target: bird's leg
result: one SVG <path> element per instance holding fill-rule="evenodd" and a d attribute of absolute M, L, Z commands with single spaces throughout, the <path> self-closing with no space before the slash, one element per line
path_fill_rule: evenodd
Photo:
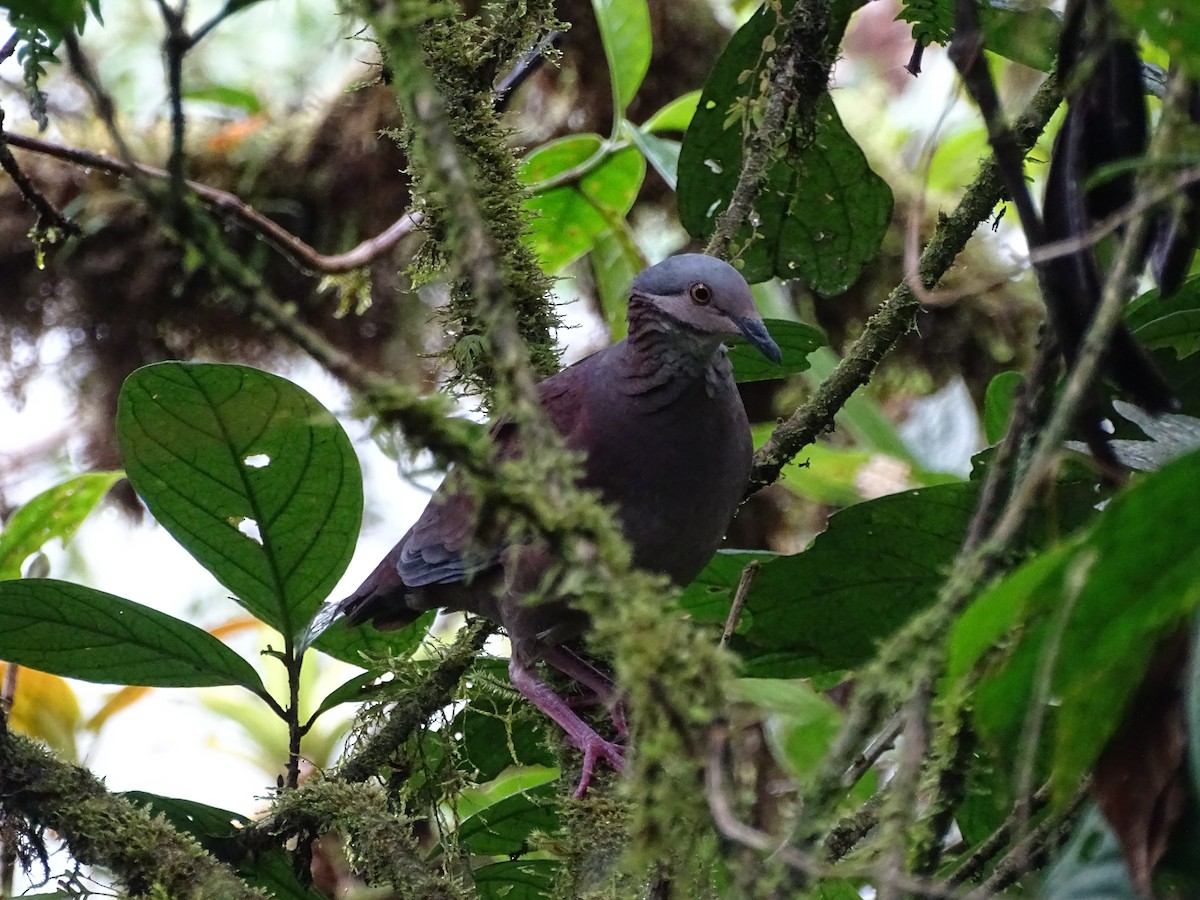
<path fill-rule="evenodd" d="M 615 685 L 611 679 L 588 661 L 571 650 L 561 646 L 552 646 L 541 650 L 541 658 L 564 674 L 591 690 L 608 709 L 614 727 L 621 738 L 627 738 L 628 732 L 624 703 L 616 692 Z"/>
<path fill-rule="evenodd" d="M 603 758 L 619 772 L 624 770 L 624 760 L 621 746 L 605 740 L 570 708 L 566 702 L 535 676 L 531 669 L 514 658 L 510 660 L 509 669 L 510 679 L 520 693 L 563 729 L 573 744 L 583 752 L 584 756 L 580 781 L 574 793 L 575 798 L 579 798 L 585 795 L 598 759 Z"/>

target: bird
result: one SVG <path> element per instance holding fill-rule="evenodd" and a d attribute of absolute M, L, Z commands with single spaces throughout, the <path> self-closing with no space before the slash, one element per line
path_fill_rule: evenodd
<path fill-rule="evenodd" d="M 777 365 L 782 353 L 764 325 L 746 281 L 731 264 L 709 255 L 689 253 L 672 256 L 636 275 L 628 292 L 627 337 L 542 380 L 537 386 L 539 402 L 567 448 L 582 454 L 580 486 L 594 491 L 612 508 L 638 568 L 666 575 L 676 585 L 685 586 L 702 570 L 718 547 L 747 489 L 753 452 L 748 419 L 734 382 L 725 342 L 739 336 Z M 628 736 L 612 680 L 570 646 L 588 632 L 588 616 L 558 598 L 528 605 L 521 602 L 552 565 L 543 548 L 507 545 L 492 534 L 477 533 L 475 500 L 455 477 L 453 467 L 418 519 L 356 591 L 336 605 L 351 626 L 370 621 L 382 629 L 403 627 L 431 608 L 474 613 L 502 626 L 511 641 L 509 675 L 516 690 L 559 725 L 583 755 L 582 773 L 574 795 L 582 798 L 601 758 L 620 772 L 625 762 L 623 745 L 604 739 L 535 673 L 539 659 L 585 686 L 610 707 L 619 740 Z M 489 432 L 499 459 L 521 454 L 519 432 L 503 419 Z"/>

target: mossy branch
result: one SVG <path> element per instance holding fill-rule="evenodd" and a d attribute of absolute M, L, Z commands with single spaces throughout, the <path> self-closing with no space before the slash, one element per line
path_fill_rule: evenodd
<path fill-rule="evenodd" d="M 29 738 L 5 732 L 0 735 L 0 811 L 6 817 L 19 816 L 34 829 L 53 829 L 69 848 L 72 858 L 83 864 L 103 867 L 113 872 L 132 898 L 167 896 L 187 900 L 265 900 L 266 895 L 247 886 L 229 867 L 210 856 L 194 839 L 174 829 L 165 820 L 108 791 L 102 782 L 86 769 L 60 761 L 54 755 Z"/>
<path fill-rule="evenodd" d="M 883 358 L 901 337 L 913 328 L 921 300 L 909 279 L 896 286 L 835 369 L 810 398 L 777 427 L 755 456 L 750 489 L 751 493 L 776 481 L 783 466 L 823 433 L 833 429 L 834 418 L 857 388 L 866 384 Z M 985 221 L 1005 195 L 1000 169 L 993 157 L 984 164 L 951 215 L 940 215 L 934 233 L 921 254 L 915 275 L 923 290 L 932 290 L 946 273 L 981 222 Z M 1061 101 L 1061 90 L 1053 76 L 1044 82 L 1027 108 L 1012 127 L 1017 147 L 1025 154 L 1031 149 Z"/>

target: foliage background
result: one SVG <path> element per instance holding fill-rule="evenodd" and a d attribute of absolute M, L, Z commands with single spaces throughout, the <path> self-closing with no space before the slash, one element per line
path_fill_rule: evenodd
<path fill-rule="evenodd" d="M 977 486 L 963 481 L 973 452 L 1003 436 L 1018 372 L 1032 366 L 1042 311 L 1012 213 L 979 232 L 861 392 L 840 408 L 837 426 L 742 509 L 729 546 L 795 554 L 844 509 L 806 554 L 758 557 L 760 570 L 732 641 L 744 678 L 715 685 L 700 676 L 749 555 L 722 555 L 682 600 L 703 630 L 679 644 L 678 684 L 715 703 L 688 726 L 727 753 L 731 815 L 752 825 L 750 835 L 709 819 L 712 785 L 676 805 L 665 798 L 692 773 L 720 771 L 704 751 L 682 754 L 649 718 L 641 724 L 645 760 L 684 756 L 679 768 L 574 806 L 555 791 L 556 766 L 572 764 L 480 662 L 467 683 L 439 698 L 470 697 L 471 706 L 441 730 L 464 729 L 466 745 L 455 751 L 433 732 L 410 737 L 405 753 L 429 767 L 386 796 L 301 790 L 278 799 L 267 821 L 286 834 L 341 833 L 318 844 L 310 869 L 323 889 L 360 890 L 358 875 L 406 895 L 476 890 L 481 896 L 686 891 L 696 884 L 738 895 L 852 896 L 861 885 L 928 893 L 972 877 L 989 896 L 1075 835 L 1043 888 L 1053 896 L 1088 896 L 1074 879 L 1110 877 L 1113 896 L 1133 896 L 1119 852 L 1142 879 L 1195 813 L 1128 812 L 1116 838 L 1092 811 L 1080 819 L 1078 786 L 1118 726 L 1158 640 L 1194 608 L 1190 457 L 1177 462 L 1096 518 L 1097 478 L 1072 468 L 999 569 L 1028 564 L 987 590 L 976 573 L 969 610 L 904 624 L 939 594 L 975 507 Z M 0 195 L 0 330 L 10 411 L 2 491 L 10 509 L 77 470 L 125 468 L 157 514 L 113 432 L 121 383 L 136 366 L 172 358 L 251 362 L 305 383 L 346 422 L 369 472 L 366 537 L 334 597 L 362 576 L 418 511 L 420 491 L 402 490 L 388 453 L 405 473 L 475 459 L 470 433 L 435 424 L 450 405 L 425 407 L 412 398 L 457 384 L 480 391 L 456 407 L 468 415 L 521 402 L 521 366 L 507 372 L 486 306 L 474 310 L 462 284 L 479 285 L 455 244 L 456 217 L 440 220 L 443 185 L 380 133 L 405 127 L 371 42 L 344 39 L 382 11 L 279 1 L 190 7 L 188 26 L 222 18 L 182 66 L 186 140 L 175 156 L 161 50 L 165 6 L 130 2 L 90 9 L 81 47 L 113 99 L 133 158 L 185 167 L 194 181 L 232 191 L 311 246 L 333 254 L 387 229 L 412 202 L 405 168 L 422 175 L 439 251 L 420 255 L 416 236 L 325 283 L 243 227 L 213 228 L 175 199 L 39 153 L 17 158 L 42 195 L 80 224 L 79 236 L 38 235 L 25 200 L 7 180 Z M 689 241 L 677 217 L 700 236 L 714 199 L 729 198 L 763 106 L 724 107 L 704 107 L 673 172 L 691 91 L 743 84 L 748 59 L 770 57 L 774 17 L 737 33 L 743 50 L 709 75 L 731 31 L 754 11 L 705 4 L 561 3 L 562 59 L 517 89 L 502 124 L 527 154 L 517 176 L 534 192 L 531 248 L 570 306 L 542 307 L 538 271 L 507 297 L 536 369 L 549 370 L 552 313 L 577 327 L 555 332 L 574 355 L 619 336 L 623 287 L 641 266 Z M 829 374 L 912 264 L 918 248 L 975 177 L 987 135 L 944 58 L 931 47 L 918 80 L 900 71 L 916 36 L 944 39 L 949 5 L 876 2 L 856 12 L 839 50 L 832 99 L 848 133 L 828 159 L 841 165 L 861 146 L 866 166 L 837 185 L 848 247 L 822 256 L 821 205 L 756 209 L 760 224 L 744 264 L 764 275 L 793 264 L 827 261 L 800 281 L 765 282 L 758 296 L 766 316 L 821 327 L 829 343 L 797 330 L 794 378 L 743 387 L 761 440 Z M 10 723 L 106 775 L 105 752 L 134 761 L 166 753 L 177 764 L 163 793 L 257 814 L 253 789 L 216 804 L 204 783 L 225 777 L 234 740 L 260 760 L 262 796 L 288 765 L 288 730 L 240 692 L 185 694 L 216 712 L 218 754 L 191 764 L 153 727 L 145 688 L 85 693 L 23 668 Z M 163 553 L 119 519 L 141 509 L 123 486 L 67 550 L 17 564 L 164 608 L 210 630 L 267 675 L 265 692 L 282 700 L 292 686 L 258 649 L 280 643 L 209 582 L 181 590 L 176 568 L 156 576 L 129 560 Z M 900 773 L 891 791 L 874 795 L 873 772 L 848 792 L 833 789 L 829 769 L 847 758 L 844 743 L 877 730 L 933 672 L 940 677 L 929 737 L 916 762 L 886 753 L 881 768 Z M 1195 445 L 1189 379 L 1195 293 L 1191 283 L 1166 311 L 1151 294 L 1140 308 L 1186 401 L 1165 435 L 1132 414 L 1121 438 L 1153 437 L 1169 457 Z M 1029 104 L 1042 75 L 1010 59 L 1047 67 L 1044 8 L 1034 7 L 988 29 L 994 74 L 1010 110 Z M 50 140 L 113 152 L 77 64 L 45 63 Z M 1162 760 L 1138 767 L 1150 796 L 1175 798 L 1187 740 L 1152 730 L 1130 755 Z M 425 31 L 442 93 L 479 115 L 470 79 L 509 70 L 437 47 L 437 27 Z M 238 871 L 274 891 L 305 890 L 272 849 L 283 843 L 245 827 L 259 856 Z M 395 680 L 412 687 L 456 660 L 407 643 L 390 648 Z M 292 680 L 305 715 L 349 673 L 323 657 Z M 818 854 L 863 822 L 838 871 L 780 853 L 761 863 L 761 836 Z M 320 769 L 334 763 L 348 718 L 339 706 L 311 733 L 302 753 Z M 225 822 L 198 829 L 199 810 L 171 807 L 168 818 L 222 860 Z M 31 134 L 15 56 L 2 102 L 9 132 Z M 151 894 L 113 860 L 72 849 L 93 875 Z M 656 664 L 605 631 L 623 683 Z M 318 330 L 324 373 L 298 353 L 292 318 Z M 817 166 L 798 179 L 786 153 L 767 190 L 804 194 Z M 821 694 L 854 671 L 865 689 L 844 710 Z M 331 360 L 338 349 L 399 385 L 385 389 Z M 1184 61 L 1196 41 L 1181 6 L 1169 46 Z M 928 844 L 952 818 L 963 838 L 941 858 Z M 87 502 L 64 515 L 56 505 L 48 536 L 68 537 Z M 69 412 L 61 423 L 31 425 L 46 397 Z M 1037 183 L 1057 124 L 1051 124 L 1027 169 Z M 1166 510 L 1177 527 L 1168 542 L 1149 524 Z M 802 238 L 770 231 L 791 216 L 805 225 Z M 43 34 L 65 61 L 73 36 Z M 973 852 L 1007 828 L 1005 839 L 977 863 Z M 8 872 L 22 831 L 5 832 Z M 635 853 L 621 858 L 623 830 L 633 830 Z M 1143 602 L 1121 617 L 1133 584 Z M 792 801 L 809 790 L 810 809 L 798 815 Z M 214 263 L 218 244 L 236 263 Z M 431 442 L 438 455 L 406 455 Z"/>

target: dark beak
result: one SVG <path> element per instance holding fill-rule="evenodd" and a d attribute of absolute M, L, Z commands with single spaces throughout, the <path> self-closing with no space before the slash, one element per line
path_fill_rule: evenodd
<path fill-rule="evenodd" d="M 772 338 L 761 320 L 748 318 L 732 318 L 743 336 L 753 346 L 765 357 L 778 365 L 782 363 L 782 355 L 779 347 Z"/>

